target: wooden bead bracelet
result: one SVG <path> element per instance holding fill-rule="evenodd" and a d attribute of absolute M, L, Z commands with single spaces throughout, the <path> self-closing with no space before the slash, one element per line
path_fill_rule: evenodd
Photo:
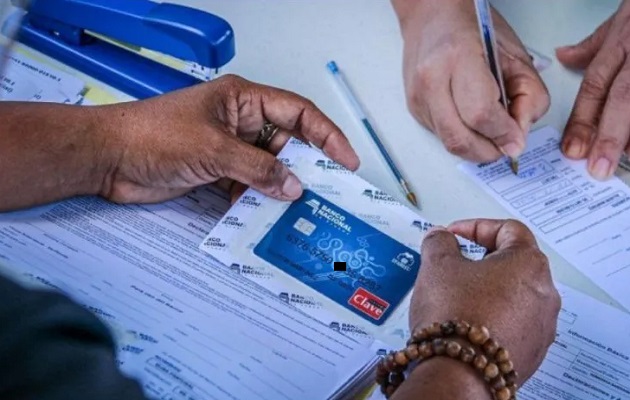
<path fill-rule="evenodd" d="M 376 380 L 386 398 L 390 398 L 395 391 L 405 380 L 404 372 L 408 369 L 411 364 L 418 364 L 435 356 L 445 356 L 462 361 L 481 373 L 485 381 L 489 384 L 494 400 L 515 400 L 518 387 L 516 383 L 518 376 L 510 359 L 508 351 L 499 345 L 499 343 L 490 337 L 489 330 L 483 326 L 471 325 L 464 321 L 448 321 L 444 323 L 434 323 L 428 327 L 414 330 L 404 349 L 391 352 L 383 358 L 377 366 L 376 375 Z M 462 345 L 460 341 L 470 343 Z"/>

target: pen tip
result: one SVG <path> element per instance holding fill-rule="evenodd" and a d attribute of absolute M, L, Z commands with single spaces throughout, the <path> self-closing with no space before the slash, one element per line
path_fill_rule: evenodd
<path fill-rule="evenodd" d="M 415 195 L 413 194 L 415 193 L 409 193 L 407 194 L 407 198 L 414 206 L 418 207 L 418 203 Z"/>
<path fill-rule="evenodd" d="M 512 172 L 516 175 L 518 175 L 519 167 L 519 163 L 518 159 L 514 158 L 513 157 L 510 161 L 510 165 Z"/>

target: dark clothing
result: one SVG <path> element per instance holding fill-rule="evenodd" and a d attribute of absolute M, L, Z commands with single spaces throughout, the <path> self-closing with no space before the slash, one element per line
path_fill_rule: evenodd
<path fill-rule="evenodd" d="M 117 367 L 113 340 L 106 326 L 94 315 L 69 299 L 58 293 L 25 289 L 0 275 L 0 400 L 146 400 L 138 383 L 124 376 Z"/>

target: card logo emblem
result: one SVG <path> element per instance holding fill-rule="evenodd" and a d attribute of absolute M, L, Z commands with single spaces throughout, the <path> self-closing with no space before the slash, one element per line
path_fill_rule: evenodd
<path fill-rule="evenodd" d="M 415 261 L 414 257 L 411 253 L 407 252 L 403 252 L 405 253 L 401 253 L 393 259 L 392 258 L 392 263 L 393 263 L 399 267 L 407 271 L 410 271 Z"/>
<path fill-rule="evenodd" d="M 310 199 L 304 203 L 312 209 L 312 215 L 325 220 L 325 221 L 334 226 L 340 230 L 346 233 L 350 233 L 352 231 L 352 227 L 346 222 L 346 216 L 336 211 L 324 204 L 322 205 L 320 201 L 316 199 Z"/>
<path fill-rule="evenodd" d="M 380 319 L 389 307 L 389 303 L 369 292 L 362 288 L 358 288 L 351 297 L 348 303 L 352 306 L 376 320 Z"/>
<path fill-rule="evenodd" d="M 318 200 L 314 199 L 311 199 L 304 203 L 307 205 L 312 208 L 312 214 L 315 215 L 316 215 L 320 208 L 321 204 Z"/>

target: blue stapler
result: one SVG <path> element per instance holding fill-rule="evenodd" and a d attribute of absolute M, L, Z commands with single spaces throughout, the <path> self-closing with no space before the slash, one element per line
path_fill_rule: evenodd
<path fill-rule="evenodd" d="M 144 99 L 202 82 L 203 79 L 168 66 L 112 43 L 102 37 L 166 55 L 206 69 L 215 73 L 232 59 L 235 53 L 234 33 L 230 25 L 222 18 L 199 10 L 173 4 L 155 2 L 148 0 L 30 0 L 29 5 L 21 17 L 21 25 L 17 30 L 17 40 L 26 45 L 103 82 L 137 99 Z M 24 0 L 13 0 L 14 6 L 23 7 Z M 4 30 L 12 28 L 5 25 Z"/>

